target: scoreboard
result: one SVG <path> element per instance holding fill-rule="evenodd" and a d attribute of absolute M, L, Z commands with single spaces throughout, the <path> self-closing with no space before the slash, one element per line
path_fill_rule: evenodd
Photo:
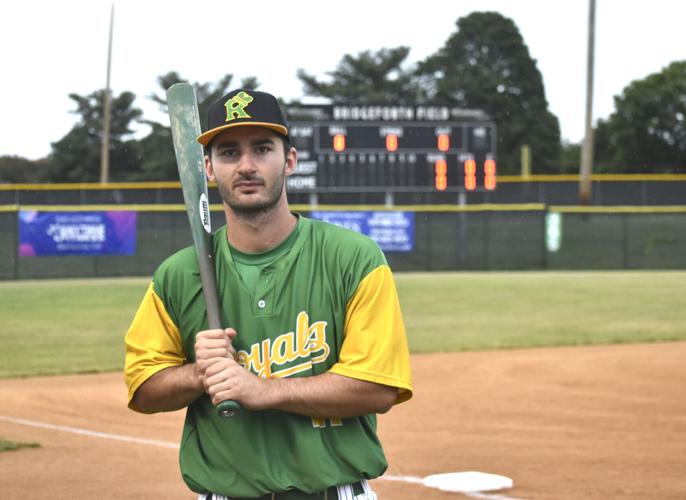
<path fill-rule="evenodd" d="M 287 107 L 291 143 L 298 151 L 298 169 L 288 180 L 288 191 L 313 191 L 334 189 L 338 191 L 376 191 L 388 189 L 423 192 L 495 190 L 497 184 L 496 171 L 496 126 L 485 112 L 443 106 L 298 105 Z"/>

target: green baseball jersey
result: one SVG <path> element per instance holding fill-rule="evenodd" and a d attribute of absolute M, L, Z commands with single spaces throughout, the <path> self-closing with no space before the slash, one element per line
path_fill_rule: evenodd
<path fill-rule="evenodd" d="M 233 343 L 239 363 L 260 377 L 306 377 L 328 372 L 398 388 L 398 403 L 410 399 L 412 392 L 408 347 L 395 284 L 383 253 L 373 241 L 355 232 L 299 216 L 296 237 L 286 253 L 262 269 L 253 287 L 247 287 L 236 271 L 224 227 L 214 235 L 216 271 L 223 325 L 239 332 Z M 353 418 L 339 418 L 332 414 L 315 418 L 275 410 L 251 411 L 244 409 L 232 420 L 219 417 L 207 394 L 188 406 L 180 448 L 180 461 L 183 478 L 191 490 L 202 493 L 211 492 L 234 497 L 253 497 L 294 488 L 310 492 L 381 475 L 388 465 L 376 433 L 376 416 L 372 414 Z M 191 246 L 167 258 L 159 267 L 126 336 L 127 348 L 125 374 L 129 390 L 129 407 L 136 389 L 158 370 L 194 361 L 195 333 L 208 328 L 195 252 Z"/>

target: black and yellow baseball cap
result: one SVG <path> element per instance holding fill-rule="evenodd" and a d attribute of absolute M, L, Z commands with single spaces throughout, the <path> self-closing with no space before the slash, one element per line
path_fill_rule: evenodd
<path fill-rule="evenodd" d="M 216 135 L 229 128 L 248 125 L 268 128 L 288 138 L 288 124 L 284 113 L 275 97 L 269 93 L 244 89 L 238 89 L 232 91 L 214 102 L 208 107 L 207 131 L 197 137 L 197 141 L 206 147 Z"/>

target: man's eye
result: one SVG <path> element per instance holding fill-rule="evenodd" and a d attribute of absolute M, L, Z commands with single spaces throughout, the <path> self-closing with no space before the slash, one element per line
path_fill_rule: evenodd
<path fill-rule="evenodd" d="M 262 154 L 269 152 L 271 149 L 270 147 L 266 146 L 259 146 L 256 148 L 256 152 Z"/>

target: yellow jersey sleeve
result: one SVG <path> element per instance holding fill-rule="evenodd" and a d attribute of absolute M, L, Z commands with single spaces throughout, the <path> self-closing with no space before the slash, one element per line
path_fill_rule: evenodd
<path fill-rule="evenodd" d="M 162 300 L 155 292 L 151 283 L 138 309 L 125 337 L 126 350 L 124 375 L 128 390 L 128 407 L 136 411 L 131 402 L 136 391 L 148 378 L 165 368 L 182 365 L 186 360 L 181 341 L 180 331 L 167 312 Z"/>
<path fill-rule="evenodd" d="M 345 376 L 399 388 L 396 404 L 410 399 L 412 395 L 411 371 L 407 339 L 396 288 L 390 268 L 386 265 L 381 265 L 365 276 L 346 306 L 346 316 L 343 341 L 338 362 L 329 371 Z"/>

